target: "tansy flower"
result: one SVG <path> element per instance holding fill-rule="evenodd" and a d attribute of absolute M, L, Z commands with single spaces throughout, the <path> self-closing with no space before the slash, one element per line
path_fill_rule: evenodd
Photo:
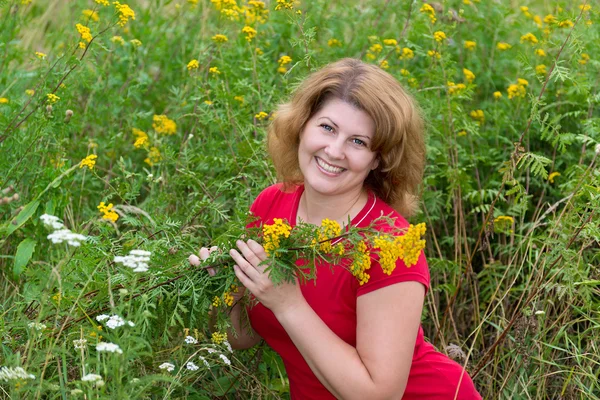
<path fill-rule="evenodd" d="M 366 58 L 370 60 L 375 60 L 376 58 L 376 56 L 372 53 L 371 52 L 367 52 L 366 54 Z"/>
<path fill-rule="evenodd" d="M 538 43 L 538 38 L 537 40 L 536 36 L 531 33 L 527 33 L 527 34 L 521 36 L 521 40 L 520 38 L 521 43 L 528 42 L 533 45 Z"/>
<path fill-rule="evenodd" d="M 405 47 L 402 49 L 401 56 L 400 54 L 399 59 L 411 59 L 414 57 L 414 53 L 412 49 Z"/>
<path fill-rule="evenodd" d="M 439 59 L 441 58 L 441 54 L 438 51 L 434 50 L 429 50 L 427 53 L 427 55 L 433 58 L 435 57 L 435 58 Z"/>
<path fill-rule="evenodd" d="M 470 5 L 472 4 L 470 0 L 463 0 L 463 4 L 466 5 Z"/>
<path fill-rule="evenodd" d="M 498 42 L 497 45 L 497 49 L 501 51 L 504 51 L 510 49 L 512 46 L 509 44 L 505 42 Z"/>
<path fill-rule="evenodd" d="M 526 6 L 521 6 L 520 9 L 527 18 L 529 18 L 531 17 L 531 13 L 529 12 L 529 8 Z"/>
<path fill-rule="evenodd" d="M 148 150 L 147 158 L 143 161 L 150 166 L 152 166 L 156 163 L 160 162 L 162 160 L 162 156 L 158 148 L 156 147 L 151 147 L 149 151 Z"/>
<path fill-rule="evenodd" d="M 480 109 L 476 110 L 471 111 L 470 116 L 472 119 L 477 121 L 479 125 L 482 125 L 484 123 L 485 119 L 484 112 Z"/>
<path fill-rule="evenodd" d="M 283 9 L 293 10 L 293 4 L 294 0 L 277 0 L 277 5 L 275 9 L 277 11 Z"/>
<path fill-rule="evenodd" d="M 554 178 L 555 178 L 561 175 L 559 172 L 553 171 L 555 172 L 550 173 L 548 177 L 548 181 L 551 183 L 554 183 Z"/>
<path fill-rule="evenodd" d="M 533 18 L 534 23 L 540 28 L 542 27 L 542 20 L 540 16 L 536 15 Z"/>
<path fill-rule="evenodd" d="M 591 9 L 591 5 L 587 4 L 581 4 L 583 5 L 579 5 L 580 10 L 583 10 L 581 11 L 586 12 L 590 10 Z"/>
<path fill-rule="evenodd" d="M 547 73 L 546 66 L 547 65 L 541 64 L 535 67 L 536 74 L 540 75 L 544 75 Z"/>
<path fill-rule="evenodd" d="M 279 57 L 278 63 L 280 66 L 284 66 L 288 64 L 292 61 L 292 58 L 286 55 Z"/>
<path fill-rule="evenodd" d="M 499 232 L 507 232 L 512 233 L 512 229 L 511 229 L 514 223 L 514 219 L 512 217 L 508 216 L 503 216 L 503 215 L 495 218 L 493 222 L 494 224 L 494 231 Z"/>
<path fill-rule="evenodd" d="M 91 170 L 94 168 L 96 162 L 97 156 L 98 155 L 93 154 L 89 155 L 80 161 L 79 166 L 81 168 L 86 167 Z"/>
<path fill-rule="evenodd" d="M 128 5 L 124 4 L 120 4 L 119 2 L 115 1 L 113 3 L 119 15 L 119 21 L 116 23 L 122 27 L 131 19 L 131 20 L 135 20 L 135 13 Z"/>
<path fill-rule="evenodd" d="M 123 45 L 125 44 L 125 43 L 124 39 L 120 36 L 114 36 L 110 39 L 111 41 L 112 42 L 116 44 Z"/>
<path fill-rule="evenodd" d="M 259 48 L 255 48 L 255 52 L 257 55 L 261 55 L 265 53 Z"/>
<path fill-rule="evenodd" d="M 228 39 L 226 35 L 221 34 L 217 34 L 212 37 L 212 40 L 216 43 L 224 43 L 228 41 Z"/>
<path fill-rule="evenodd" d="M 462 92 L 462 91 L 466 89 L 466 85 L 462 83 L 456 84 L 452 81 L 448 81 L 447 83 L 448 89 L 448 93 L 451 95 L 458 94 Z"/>
<path fill-rule="evenodd" d="M 507 89 L 507 91 L 509 99 L 511 99 L 515 97 L 525 97 L 526 93 L 526 91 L 525 87 L 528 86 L 528 81 L 524 79 L 518 77 L 517 84 L 511 84 Z"/>
<path fill-rule="evenodd" d="M 155 131 L 160 134 L 172 135 L 176 133 L 176 123 L 165 115 L 153 115 L 153 124 L 152 126 Z"/>
<path fill-rule="evenodd" d="M 227 340 L 227 333 L 223 332 L 224 333 L 217 332 L 213 332 L 211 336 L 211 341 L 216 344 L 220 344 Z"/>
<path fill-rule="evenodd" d="M 235 96 L 234 99 L 235 100 L 241 103 L 245 103 L 243 102 L 245 101 L 243 96 Z"/>
<path fill-rule="evenodd" d="M 132 132 L 135 137 L 136 137 L 136 141 L 134 142 L 134 146 L 135 148 L 139 148 L 146 147 L 149 143 L 149 138 L 147 134 L 139 129 L 135 128 L 132 128 Z"/>
<path fill-rule="evenodd" d="M 209 105 L 209 106 L 213 104 L 213 102 L 209 100 L 205 100 L 204 103 L 204 104 Z"/>
<path fill-rule="evenodd" d="M 9 102 L 9 100 L 8 99 L 4 97 L 0 97 L 0 104 L 8 104 Z"/>
<path fill-rule="evenodd" d="M 60 97 L 52 93 L 49 93 L 45 96 L 47 96 L 48 103 L 53 104 L 60 100 Z"/>
<path fill-rule="evenodd" d="M 475 49 L 476 47 L 476 42 L 474 41 L 466 41 L 464 42 L 464 46 L 467 50 L 471 51 Z"/>
<path fill-rule="evenodd" d="M 350 271 L 358 280 L 360 285 L 367 283 L 371 276 L 366 272 L 371 266 L 371 258 L 369 252 L 368 246 L 364 241 L 360 241 L 356 246 L 356 251 L 354 255 L 352 263 L 350 267 Z"/>
<path fill-rule="evenodd" d="M 30 96 L 33 96 L 35 93 L 36 92 L 32 89 L 29 89 L 25 90 L 25 93 Z"/>
<path fill-rule="evenodd" d="M 39 52 L 35 52 L 35 55 L 40 59 L 44 59 L 47 55 L 45 53 Z"/>
<path fill-rule="evenodd" d="M 409 268 L 417 263 L 423 249 L 424 249 L 427 242 L 421 238 L 426 232 L 426 226 L 424 222 L 416 225 L 410 224 L 407 232 L 403 235 L 395 238 L 394 243 L 398 246 L 399 254 L 399 258 L 403 260 L 407 268 Z M 383 271 L 389 274 L 388 271 Z"/>
<path fill-rule="evenodd" d="M 133 39 L 129 41 L 131 42 L 130 43 L 135 47 L 139 47 L 143 44 L 142 43 L 140 40 L 136 39 Z"/>
<path fill-rule="evenodd" d="M 82 11 L 82 15 L 87 18 L 91 19 L 92 21 L 97 22 L 99 21 L 99 17 L 96 11 L 88 9 Z"/>
<path fill-rule="evenodd" d="M 542 49 L 536 49 L 535 52 L 536 55 L 541 57 L 545 57 L 546 55 L 545 51 Z"/>
<path fill-rule="evenodd" d="M 442 31 L 437 31 L 435 32 L 434 33 L 434 40 L 440 43 L 444 41 L 443 40 L 447 39 L 446 34 Z"/>
<path fill-rule="evenodd" d="M 244 26 L 241 31 L 245 34 L 245 37 L 247 41 L 250 41 L 256 36 L 257 32 L 256 30 L 249 26 Z"/>
<path fill-rule="evenodd" d="M 268 257 L 279 248 L 281 244 L 281 237 L 289 238 L 291 231 L 291 227 L 281 219 L 277 218 L 273 218 L 273 224 L 268 225 L 268 224 L 263 225 L 263 236 L 264 242 L 263 246 Z"/>
<path fill-rule="evenodd" d="M 268 116 L 268 114 L 266 112 L 262 111 L 258 113 L 253 116 L 258 120 L 263 120 L 267 118 Z"/>
<path fill-rule="evenodd" d="M 568 20 L 564 20 L 560 22 L 559 22 L 558 26 L 561 28 L 570 28 L 574 26 L 574 24 L 571 20 L 567 19 Z"/>
<path fill-rule="evenodd" d="M 110 203 L 106 206 L 104 202 L 101 202 L 97 207 L 99 211 L 103 214 L 103 219 L 105 219 L 109 220 L 113 222 L 116 222 L 119 217 L 119 216 L 113 209 L 113 205 L 114 204 Z"/>
<path fill-rule="evenodd" d="M 217 296 L 216 295 L 213 299 L 212 304 L 212 306 L 217 307 L 219 307 L 221 303 L 221 299 Z"/>
<path fill-rule="evenodd" d="M 457 131 L 457 136 L 466 136 L 467 134 L 466 130 L 462 130 L 458 132 Z"/>
<path fill-rule="evenodd" d="M 402 69 L 401 68 L 400 73 L 402 76 L 406 76 L 410 75 L 410 72 L 409 71 L 405 69 Z"/>
<path fill-rule="evenodd" d="M 96 3 L 104 6 L 109 6 L 109 1 L 107 0 L 95 0 Z"/>
<path fill-rule="evenodd" d="M 500 91 L 496 91 L 493 93 L 493 97 L 496 99 L 500 99 L 502 97 L 502 93 Z"/>
<path fill-rule="evenodd" d="M 192 70 L 197 69 L 199 68 L 199 64 L 198 60 L 194 59 L 193 59 L 187 63 L 187 69 L 191 71 Z"/>
<path fill-rule="evenodd" d="M 471 83 L 474 81 L 475 77 L 474 73 L 468 69 L 464 68 L 463 71 L 463 73 L 467 82 Z"/>
<path fill-rule="evenodd" d="M 429 16 L 431 22 L 433 25 L 436 21 L 435 12 L 434 8 L 430 5 L 426 3 L 420 8 L 420 12 Z"/>
<path fill-rule="evenodd" d="M 394 39 L 384 39 L 383 41 L 384 45 L 389 46 L 395 46 L 397 45 L 397 41 Z"/>
<path fill-rule="evenodd" d="M 341 47 L 342 45 L 341 41 L 337 40 L 339 39 L 331 38 L 333 39 L 329 39 L 327 43 L 329 47 Z"/>
<path fill-rule="evenodd" d="M 411 87 L 415 87 L 415 89 L 418 85 L 418 82 L 416 78 L 413 77 L 408 79 L 408 82 Z"/>
<path fill-rule="evenodd" d="M 381 44 L 375 43 L 377 44 L 374 44 L 368 49 L 372 52 L 377 54 L 377 53 L 381 52 L 383 48 Z"/>
<path fill-rule="evenodd" d="M 529 84 L 527 80 L 520 78 L 517 79 L 517 84 L 521 86 L 528 86 L 528 84 Z"/>
<path fill-rule="evenodd" d="M 76 23 L 76 28 L 79 33 L 80 34 L 82 39 L 89 43 L 92 39 L 93 38 L 88 27 L 78 23 L 77 25 Z"/>
<path fill-rule="evenodd" d="M 549 14 L 545 16 L 543 20 L 544 22 L 545 23 L 549 25 L 556 23 L 557 21 L 556 17 L 551 14 Z"/>
<path fill-rule="evenodd" d="M 218 67 L 214 66 L 216 67 L 210 67 L 209 69 L 209 73 L 211 74 L 218 75 L 222 73 L 218 70 Z"/>
<path fill-rule="evenodd" d="M 581 56 L 580 60 L 578 60 L 579 63 L 583 65 L 587 64 L 587 63 L 590 59 L 590 58 L 589 54 L 586 53 L 582 53 Z"/>
<path fill-rule="evenodd" d="M 380 67 L 383 69 L 389 69 L 389 64 L 387 60 L 382 60 L 380 63 Z"/>

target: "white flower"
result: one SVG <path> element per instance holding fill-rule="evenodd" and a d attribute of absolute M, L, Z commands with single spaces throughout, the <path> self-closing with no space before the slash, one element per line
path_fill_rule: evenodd
<path fill-rule="evenodd" d="M 132 268 L 134 272 L 144 272 L 148 271 L 151 252 L 143 250 L 131 250 L 128 256 L 116 256 L 114 260 L 115 263 L 120 263 L 127 267 Z"/>
<path fill-rule="evenodd" d="M 61 220 L 57 217 L 52 215 L 44 214 L 39 218 L 42 220 L 43 224 L 53 229 L 54 230 L 58 230 L 63 228 L 65 226 L 59 221 Z"/>
<path fill-rule="evenodd" d="M 208 353 L 210 354 L 218 352 L 216 350 L 211 348 L 207 348 Z"/>
<path fill-rule="evenodd" d="M 85 349 L 87 346 L 87 340 L 85 339 L 81 339 L 77 340 L 73 340 L 74 348 L 77 349 Z"/>
<path fill-rule="evenodd" d="M 96 320 L 100 322 L 105 320 L 109 318 L 110 318 L 110 316 L 105 314 L 101 314 L 96 317 Z"/>
<path fill-rule="evenodd" d="M 101 387 L 105 385 L 105 382 L 102 380 L 97 381 L 95 383 L 95 387 Z"/>
<path fill-rule="evenodd" d="M 194 337 L 190 336 L 186 336 L 185 340 L 184 338 L 185 343 L 190 344 L 197 344 L 198 342 Z"/>
<path fill-rule="evenodd" d="M 47 327 L 45 324 L 36 322 L 32 322 L 28 324 L 28 327 L 36 330 L 39 331 L 46 329 Z"/>
<path fill-rule="evenodd" d="M 66 242 L 70 245 L 76 247 L 80 246 L 83 241 L 87 240 L 87 236 L 82 235 L 71 232 L 69 229 L 62 229 L 54 231 L 46 237 L 55 244 Z"/>
<path fill-rule="evenodd" d="M 88 382 L 94 382 L 102 380 L 102 377 L 99 375 L 90 373 L 86 375 L 81 378 L 81 381 Z"/>
<path fill-rule="evenodd" d="M 22 367 L 0 367 L 0 381 L 4 381 L 6 382 L 11 380 L 26 379 L 35 379 L 35 376 L 26 372 Z"/>
<path fill-rule="evenodd" d="M 545 313 L 545 311 L 541 310 L 537 310 L 536 312 L 535 310 L 535 315 L 544 315 Z"/>
<path fill-rule="evenodd" d="M 227 348 L 230 353 L 233 353 L 233 350 L 230 344 L 226 339 L 223 343 L 223 345 Z"/>
<path fill-rule="evenodd" d="M 103 321 L 107 319 L 106 326 L 111 329 L 115 329 L 126 324 L 132 327 L 136 325 L 133 322 L 124 320 L 123 318 L 115 314 L 115 315 L 108 316 L 108 315 L 103 314 L 96 317 L 97 322 L 98 321 Z"/>
<path fill-rule="evenodd" d="M 165 369 L 169 372 L 173 371 L 175 369 L 175 365 L 167 362 L 163 363 L 159 366 L 159 369 Z"/>
<path fill-rule="evenodd" d="M 198 370 L 199 368 L 197 365 L 190 361 L 186 364 L 186 368 L 189 370 L 194 371 Z"/>
<path fill-rule="evenodd" d="M 231 365 L 231 363 L 229 359 L 223 354 L 219 354 L 219 356 L 223 361 L 225 364 L 230 365 Z"/>
<path fill-rule="evenodd" d="M 199 357 L 203 362 L 206 367 L 210 367 L 210 366 L 208 362 L 204 357 L 200 356 Z"/>
<path fill-rule="evenodd" d="M 123 352 L 120 347 L 116 344 L 111 343 L 107 342 L 101 342 L 97 344 L 96 349 L 98 351 L 103 351 L 117 353 L 122 354 Z"/>

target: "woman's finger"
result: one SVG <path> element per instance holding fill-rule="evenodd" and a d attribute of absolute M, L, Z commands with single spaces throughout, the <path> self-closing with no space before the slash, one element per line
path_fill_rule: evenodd
<path fill-rule="evenodd" d="M 263 246 L 257 242 L 251 239 L 247 241 L 248 248 L 249 247 L 258 258 L 261 262 L 266 260 L 268 258 Z"/>
<path fill-rule="evenodd" d="M 262 260 L 249 245 L 250 244 L 240 240 L 236 241 L 237 246 L 243 256 L 253 267 L 257 268 Z"/>
<path fill-rule="evenodd" d="M 254 266 L 247 260 L 244 257 L 241 253 L 234 249 L 230 249 L 230 254 L 233 259 L 239 268 L 250 280 L 255 281 L 260 278 L 260 274 Z M 244 285 L 247 287 L 249 286 Z"/>

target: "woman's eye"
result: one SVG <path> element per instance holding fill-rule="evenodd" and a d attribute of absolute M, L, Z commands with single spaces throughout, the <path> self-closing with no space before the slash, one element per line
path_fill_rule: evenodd
<path fill-rule="evenodd" d="M 333 132 L 333 128 L 330 126 L 326 124 L 321 124 L 320 126 L 324 129 L 328 131 L 329 132 Z"/>
<path fill-rule="evenodd" d="M 362 140 L 357 138 L 353 138 L 352 141 L 355 144 L 366 147 L 367 145 L 367 143 L 366 142 Z"/>

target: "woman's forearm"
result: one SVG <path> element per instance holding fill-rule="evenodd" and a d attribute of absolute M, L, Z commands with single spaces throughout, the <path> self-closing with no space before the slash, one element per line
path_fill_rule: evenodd
<path fill-rule="evenodd" d="M 233 349 L 246 349 L 251 347 L 258 343 L 261 339 L 259 335 L 254 331 L 250 325 L 249 321 L 245 320 L 242 310 L 244 306 L 241 302 L 237 302 L 231 309 L 229 314 L 232 327 L 227 331 L 229 344 L 230 343 Z"/>

